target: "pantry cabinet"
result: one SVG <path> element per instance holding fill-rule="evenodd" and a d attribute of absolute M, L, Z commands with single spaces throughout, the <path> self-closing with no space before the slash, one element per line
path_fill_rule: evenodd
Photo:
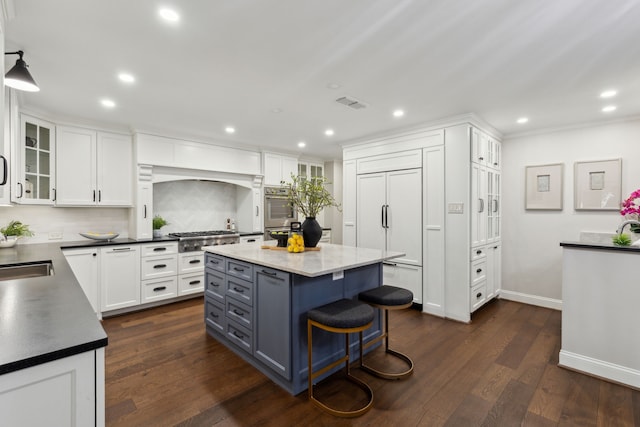
<path fill-rule="evenodd" d="M 22 113 L 20 117 L 20 132 L 17 139 L 14 162 L 15 168 L 11 198 L 12 202 L 22 204 L 31 204 L 52 205 L 55 200 L 55 182 L 56 130 L 54 124 Z"/>
<path fill-rule="evenodd" d="M 57 157 L 57 188 L 56 206 L 132 206 L 132 143 L 131 136 L 97 131 L 82 128 L 58 126 Z"/>

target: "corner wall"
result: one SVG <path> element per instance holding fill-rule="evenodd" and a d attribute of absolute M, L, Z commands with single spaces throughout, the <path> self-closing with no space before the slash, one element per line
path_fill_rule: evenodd
<path fill-rule="evenodd" d="M 575 162 L 622 158 L 622 200 L 626 199 L 630 192 L 640 188 L 640 118 L 630 121 L 604 124 L 528 136 L 505 138 L 502 145 L 503 160 L 502 173 L 503 218 L 502 239 L 502 298 L 559 309 L 562 301 L 562 249 L 558 244 L 562 241 L 578 241 L 582 231 L 613 233 L 623 218 L 615 211 L 574 211 L 573 169 Z M 563 163 L 563 211 L 525 211 L 525 166 L 549 164 Z"/>

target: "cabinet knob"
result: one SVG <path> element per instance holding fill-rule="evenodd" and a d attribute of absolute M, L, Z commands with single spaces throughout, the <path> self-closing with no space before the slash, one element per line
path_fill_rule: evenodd
<path fill-rule="evenodd" d="M 481 273 L 482 272 L 482 268 L 481 270 L 480 268 L 476 270 L 476 273 Z"/>
<path fill-rule="evenodd" d="M 476 298 L 481 298 L 482 297 L 482 293 L 480 291 L 478 294 L 477 292 Z"/>

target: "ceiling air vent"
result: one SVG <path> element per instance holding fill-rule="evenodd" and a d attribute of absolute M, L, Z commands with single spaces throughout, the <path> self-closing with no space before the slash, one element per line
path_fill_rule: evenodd
<path fill-rule="evenodd" d="M 362 109 L 367 107 L 367 105 L 353 98 L 347 97 L 343 97 L 336 99 L 336 103 L 337 102 L 344 105 L 354 109 Z"/>

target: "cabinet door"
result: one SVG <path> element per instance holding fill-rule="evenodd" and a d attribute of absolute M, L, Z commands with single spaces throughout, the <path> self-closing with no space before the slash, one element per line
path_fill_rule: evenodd
<path fill-rule="evenodd" d="M 284 182 L 291 183 L 291 175 L 297 176 L 298 168 L 298 162 L 296 158 L 290 157 L 282 157 L 282 178 L 281 178 Z"/>
<path fill-rule="evenodd" d="M 483 245 L 486 243 L 487 225 L 488 218 L 487 213 L 488 208 L 487 195 L 487 169 L 475 163 L 472 163 L 471 170 L 471 210 L 470 214 L 471 220 L 471 243 L 472 247 Z"/>
<path fill-rule="evenodd" d="M 387 207 L 385 213 L 387 228 L 386 227 L 387 250 L 405 252 L 405 256 L 394 260 L 414 265 L 422 265 L 422 169 L 411 169 L 398 171 L 388 172 L 387 177 L 386 191 Z"/>
<path fill-rule="evenodd" d="M 259 231 L 260 233 L 263 229 L 263 198 L 260 189 L 252 189 L 253 195 L 253 227 L 252 231 L 254 232 Z"/>
<path fill-rule="evenodd" d="M 256 272 L 256 292 L 254 337 L 255 337 L 254 353 L 255 357 L 287 380 L 291 379 L 291 357 L 290 353 L 291 343 L 291 334 L 290 327 L 291 323 L 290 298 L 290 274 L 281 271 L 265 268 L 259 268 Z"/>
<path fill-rule="evenodd" d="M 141 293 L 140 280 L 140 254 L 138 246 L 118 246 L 110 248 L 100 248 L 101 264 L 100 273 L 101 295 L 101 311 L 105 311 L 134 306 L 140 304 Z"/>
<path fill-rule="evenodd" d="M 52 205 L 55 197 L 54 187 L 55 183 L 55 126 L 51 123 L 25 115 L 21 115 L 21 133 L 18 139 L 17 148 L 17 156 L 18 166 L 17 177 L 12 195 L 12 201 L 22 204 L 39 204 Z"/>
<path fill-rule="evenodd" d="M 280 156 L 273 154 L 268 153 L 264 153 L 264 161 L 263 165 L 264 179 L 264 185 L 279 185 L 282 178 L 282 160 Z"/>
<path fill-rule="evenodd" d="M 0 140 L 0 205 L 8 205 L 10 202 L 10 186 L 11 176 L 9 168 L 10 150 L 10 143 L 12 140 L 12 127 L 16 125 L 12 121 L 11 98 L 10 90 L 5 91 L 3 86 L 0 91 L 3 95 L 3 109 L 0 113 L 0 117 L 4 117 L 4 128 L 3 128 Z"/>
<path fill-rule="evenodd" d="M 343 199 L 342 203 L 343 213 L 343 244 L 349 246 L 356 246 L 356 230 L 357 180 L 356 167 L 357 165 L 355 160 L 343 162 Z"/>
<path fill-rule="evenodd" d="M 98 253 L 98 248 L 89 248 L 85 249 L 71 249 L 63 251 L 65 257 L 91 305 L 96 313 L 100 312 L 99 298 Z"/>
<path fill-rule="evenodd" d="M 131 206 L 132 202 L 133 186 L 132 141 L 130 136 L 117 134 L 105 133 L 98 133 L 97 138 L 97 190 L 98 192 L 97 201 L 99 205 L 110 206 Z"/>
<path fill-rule="evenodd" d="M 68 127 L 58 127 L 57 132 L 56 162 L 57 166 L 56 205 L 61 206 L 80 206 L 95 205 L 97 200 L 95 155 L 96 157 L 96 132 L 87 129 Z"/>
<path fill-rule="evenodd" d="M 136 213 L 134 215 L 135 227 L 135 231 L 132 237 L 139 240 L 149 240 L 153 238 L 152 221 L 153 193 L 152 182 L 141 182 L 137 184 L 136 199 L 136 207 L 131 211 Z"/>
<path fill-rule="evenodd" d="M 360 247 L 384 250 L 386 249 L 386 229 L 384 226 L 384 216 L 386 208 L 386 173 L 376 173 L 372 174 L 358 175 L 357 180 L 357 206 L 356 210 L 357 214 L 357 246 Z"/>
<path fill-rule="evenodd" d="M 488 161 L 488 136 L 478 129 L 473 127 L 472 126 L 470 130 L 471 134 L 470 136 L 471 142 L 471 161 L 478 164 L 482 165 L 486 165 Z"/>

